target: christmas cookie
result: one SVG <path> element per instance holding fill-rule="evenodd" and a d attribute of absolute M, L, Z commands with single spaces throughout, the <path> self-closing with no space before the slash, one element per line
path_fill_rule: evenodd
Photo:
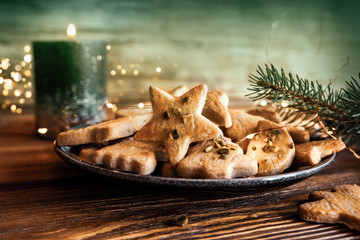
<path fill-rule="evenodd" d="M 205 101 L 207 90 L 207 86 L 202 84 L 190 90 L 184 94 L 178 97 L 174 97 L 159 88 L 154 87 L 150 87 L 150 96 L 153 108 L 153 118 L 135 135 L 135 139 L 138 140 L 162 143 L 166 149 L 172 166 L 175 166 L 180 160 L 184 158 L 191 143 L 216 138 L 221 134 L 221 130 L 208 119 L 201 115 Z"/>
<path fill-rule="evenodd" d="M 181 85 L 177 87 L 170 91 L 169 94 L 175 97 L 178 97 L 184 94 L 188 91 L 190 90 L 187 86 L 183 85 Z"/>
<path fill-rule="evenodd" d="M 309 202 L 301 204 L 298 208 L 298 215 L 303 219 L 307 221 L 323 223 L 342 223 L 346 225 L 350 228 L 355 230 L 360 231 L 360 187 L 357 185 L 340 185 L 334 187 L 331 192 L 327 191 L 315 191 L 310 193 L 309 198 Z"/>
<path fill-rule="evenodd" d="M 225 136 L 231 138 L 232 142 L 237 142 L 244 151 L 246 151 L 249 140 L 244 138 L 249 135 L 256 132 L 256 129 L 258 121 L 262 120 L 264 118 L 257 116 L 251 115 L 242 110 L 236 109 L 229 109 L 229 112 L 231 117 L 232 125 L 230 128 L 226 128 L 225 132 Z"/>
<path fill-rule="evenodd" d="M 151 118 L 153 114 L 142 114 L 140 115 L 135 115 L 108 121 L 82 128 L 69 130 L 61 133 L 57 136 L 57 144 L 60 146 L 72 146 L 91 143 L 101 143 L 105 141 L 113 140 L 126 137 L 132 135 L 145 125 Z"/>
<path fill-rule="evenodd" d="M 270 121 L 277 123 L 281 123 L 281 118 L 279 114 L 273 110 L 267 108 L 261 107 L 257 107 L 259 108 L 252 108 L 246 111 L 248 113 L 252 115 L 259 116 L 260 116 Z"/>
<path fill-rule="evenodd" d="M 227 107 L 229 103 L 229 99 L 226 93 L 223 92 L 219 90 L 213 90 L 215 91 L 210 91 L 207 95 L 206 101 L 203 109 L 202 114 L 204 116 L 216 124 L 220 126 L 223 126 L 227 128 L 231 127 L 232 123 L 230 114 Z"/>
<path fill-rule="evenodd" d="M 167 155 L 164 148 L 155 143 L 148 143 L 144 142 L 136 141 L 131 138 L 129 138 L 120 142 L 100 149 L 95 151 L 94 152 L 92 158 L 89 150 L 84 149 L 81 151 L 87 150 L 83 153 L 80 153 L 80 155 L 87 155 L 88 159 L 92 159 L 92 163 L 100 165 L 104 165 L 109 168 L 138 173 L 138 174 L 147 175 L 152 173 L 157 165 L 157 161 L 167 161 Z"/>
<path fill-rule="evenodd" d="M 257 173 L 257 161 L 246 156 L 238 145 L 226 140 L 222 138 L 215 138 L 217 139 L 200 142 L 189 150 L 188 156 L 179 162 L 177 166 L 177 172 L 180 177 L 187 178 L 201 178 L 224 179 L 253 176 Z"/>
<path fill-rule="evenodd" d="M 337 139 L 327 139 L 318 141 L 313 141 L 306 143 L 296 145 L 295 158 L 295 164 L 299 166 L 304 165 L 314 165 L 318 164 L 321 160 L 321 159 L 334 153 L 343 150 L 346 146 L 341 140 Z"/>
<path fill-rule="evenodd" d="M 265 120 L 262 120 L 258 122 L 256 130 L 257 134 L 250 140 L 247 150 L 246 155 L 252 158 L 257 160 L 259 165 L 258 176 L 264 176 L 277 174 L 281 173 L 291 165 L 293 161 L 295 153 L 295 146 L 293 141 L 291 137 L 286 130 L 277 124 L 273 122 Z"/>
<path fill-rule="evenodd" d="M 308 131 L 303 127 L 297 126 L 299 127 L 286 127 L 286 129 L 292 138 L 295 144 L 299 144 L 309 142 L 310 140 L 310 135 L 309 131 Z"/>
<path fill-rule="evenodd" d="M 81 149 L 79 154 L 78 157 L 79 158 L 84 162 L 91 164 L 95 163 L 94 162 L 94 160 L 93 160 L 96 150 L 100 149 L 99 148 L 91 146 L 87 147 L 84 147 Z"/>
<path fill-rule="evenodd" d="M 163 162 L 165 163 L 161 163 L 160 168 L 159 175 L 163 177 L 168 177 L 173 178 L 178 176 L 176 172 L 176 169 L 172 166 L 171 165 L 169 162 Z"/>

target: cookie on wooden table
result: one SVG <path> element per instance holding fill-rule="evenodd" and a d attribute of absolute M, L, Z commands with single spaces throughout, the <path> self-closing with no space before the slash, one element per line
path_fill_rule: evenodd
<path fill-rule="evenodd" d="M 303 219 L 307 221 L 322 223 L 341 223 L 346 225 L 350 228 L 355 230 L 360 231 L 360 187 L 357 185 L 350 185 L 339 185 L 334 187 L 331 192 L 329 191 L 315 191 L 310 193 L 309 198 L 309 202 L 299 205 L 298 210 L 298 215 Z"/>
<path fill-rule="evenodd" d="M 213 123 L 202 115 L 201 114 L 205 102 L 207 90 L 207 86 L 202 84 L 195 87 L 178 97 L 174 97 L 159 88 L 151 86 L 150 89 L 150 97 L 153 109 L 153 118 L 141 129 L 135 134 L 135 139 L 138 140 L 162 143 L 166 149 L 172 166 L 175 166 L 180 160 L 184 158 L 191 143 L 216 138 L 221 134 L 221 130 Z"/>

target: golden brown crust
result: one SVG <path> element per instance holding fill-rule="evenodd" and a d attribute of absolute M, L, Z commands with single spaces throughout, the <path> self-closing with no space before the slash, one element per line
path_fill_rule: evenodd
<path fill-rule="evenodd" d="M 280 115 L 276 112 L 270 109 L 262 107 L 257 107 L 259 108 L 253 108 L 246 111 L 249 114 L 257 116 L 260 116 L 267 120 L 277 123 L 281 123 L 282 120 L 281 119 Z"/>
<path fill-rule="evenodd" d="M 292 138 L 295 144 L 299 144 L 307 142 L 311 141 L 310 140 L 310 135 L 309 131 L 308 131 L 303 127 L 286 127 L 286 129 Z"/>
<path fill-rule="evenodd" d="M 56 140 L 58 145 L 61 146 L 72 146 L 90 143 L 95 143 L 96 141 L 96 137 L 95 135 L 97 126 L 96 125 L 92 125 L 87 127 L 78 129 L 73 129 L 63 132 L 59 133 Z"/>
<path fill-rule="evenodd" d="M 296 145 L 295 159 L 295 163 L 297 166 L 308 165 L 314 165 L 318 164 L 321 160 L 321 159 L 334 153 L 340 151 L 346 147 L 344 143 L 341 140 L 337 139 L 326 139 L 324 140 L 317 141 L 313 141 L 306 143 Z"/>
<path fill-rule="evenodd" d="M 242 149 L 236 144 L 219 138 L 215 140 L 204 141 L 199 143 L 190 149 L 188 156 L 179 162 L 177 166 L 177 172 L 179 176 L 186 178 L 211 178 L 218 179 L 242 177 L 254 176 L 257 172 L 257 161 L 244 155 Z"/>
<path fill-rule="evenodd" d="M 229 111 L 232 121 L 232 125 L 231 127 L 226 129 L 225 132 L 225 136 L 230 137 L 233 142 L 237 142 L 241 147 L 242 149 L 246 150 L 249 142 L 248 140 L 244 140 L 245 137 L 254 132 L 255 134 L 258 121 L 263 120 L 263 118 L 258 116 L 251 115 L 242 110 L 236 109 L 229 109 Z"/>
<path fill-rule="evenodd" d="M 168 154 L 172 166 L 175 166 L 179 161 L 185 157 L 190 143 L 215 138 L 221 134 L 221 130 L 209 120 L 201 115 L 204 104 L 207 91 L 206 85 L 199 85 L 179 97 L 174 97 L 159 88 L 154 87 L 150 87 L 150 96 L 153 107 L 153 118 L 135 135 L 135 139 L 144 141 L 157 142 L 164 144 Z"/>
<path fill-rule="evenodd" d="M 309 201 L 314 201 L 301 204 L 298 208 L 298 215 L 303 219 L 307 221 L 323 223 L 342 223 L 346 225 L 350 228 L 355 230 L 360 231 L 360 186 L 353 184 L 355 185 L 340 185 L 333 188 L 331 192 L 327 191 L 317 191 L 310 193 L 309 197 Z"/>
<path fill-rule="evenodd" d="M 250 141 L 247 150 L 246 155 L 257 160 L 259 164 L 258 176 L 262 176 L 278 174 L 282 172 L 286 169 L 291 165 L 294 158 L 295 152 L 295 146 L 292 139 L 286 130 L 279 125 L 273 122 L 265 120 L 259 120 L 256 130 L 258 133 Z"/>
<path fill-rule="evenodd" d="M 83 128 L 69 130 L 61 133 L 57 136 L 57 144 L 60 146 L 72 146 L 91 143 L 100 143 L 106 141 L 113 140 L 129 136 L 133 134 L 137 131 L 143 126 L 151 119 L 152 115 L 150 114 L 143 114 L 141 115 L 129 116 L 125 118 L 121 118 L 100 123 Z"/>
<path fill-rule="evenodd" d="M 98 148 L 90 146 L 91 147 L 86 147 L 81 149 L 78 158 L 79 158 L 84 162 L 91 164 L 95 163 L 94 162 L 93 158 L 95 154 L 95 151 L 99 149 Z"/>
<path fill-rule="evenodd" d="M 185 85 L 181 85 L 177 87 L 176 87 L 170 91 L 169 90 L 169 94 L 175 97 L 178 97 L 184 94 L 188 91 L 191 90 Z"/>
<path fill-rule="evenodd" d="M 203 109 L 202 114 L 204 116 L 216 124 L 220 126 L 223 126 L 227 128 L 231 127 L 232 123 L 230 114 L 227 107 L 229 102 L 229 99 L 227 95 L 223 92 L 219 90 L 213 90 L 215 91 L 210 91 L 207 95 L 206 101 Z"/>
<path fill-rule="evenodd" d="M 133 172 L 140 174 L 145 175 L 151 174 L 154 170 L 156 166 L 157 162 L 156 155 L 166 155 L 165 150 L 163 147 L 155 143 L 149 143 L 137 141 L 130 138 L 122 141 L 118 143 L 105 147 L 95 151 L 93 158 L 93 162 L 96 164 L 101 164 L 113 169 L 118 169 L 122 171 L 126 171 Z"/>
<path fill-rule="evenodd" d="M 169 177 L 171 178 L 178 177 L 177 173 L 175 168 L 171 166 L 172 165 L 168 162 L 164 162 L 166 163 L 161 164 L 160 169 L 160 176 L 165 177 Z"/>

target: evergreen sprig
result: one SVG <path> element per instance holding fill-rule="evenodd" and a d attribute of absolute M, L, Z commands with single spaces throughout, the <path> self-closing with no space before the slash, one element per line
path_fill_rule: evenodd
<path fill-rule="evenodd" d="M 331 88 L 331 81 L 326 87 L 317 81 L 312 81 L 302 78 L 297 75 L 295 77 L 291 72 L 287 74 L 282 68 L 278 71 L 273 65 L 269 66 L 265 64 L 265 71 L 258 65 L 257 75 L 251 74 L 249 75 L 251 87 L 247 89 L 252 92 L 246 96 L 250 96 L 253 100 L 266 99 L 276 103 L 285 103 L 288 107 L 279 107 L 279 111 L 284 120 L 290 123 L 300 123 L 306 127 L 310 127 L 321 120 L 327 132 L 332 132 L 334 136 L 341 137 L 345 141 L 360 140 L 360 83 L 351 76 L 351 80 L 346 82 L 347 88 L 342 88 L 338 91 Z"/>

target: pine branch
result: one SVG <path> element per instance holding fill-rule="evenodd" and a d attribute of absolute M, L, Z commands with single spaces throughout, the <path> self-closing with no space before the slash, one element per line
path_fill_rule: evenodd
<path fill-rule="evenodd" d="M 326 131 L 331 131 L 335 135 L 349 141 L 360 139 L 360 83 L 352 77 L 350 81 L 346 83 L 348 88 L 343 88 L 338 91 L 331 88 L 331 82 L 325 87 L 317 81 L 311 81 L 301 78 L 297 74 L 295 78 L 292 73 L 285 74 L 284 70 L 281 68 L 280 73 L 272 64 L 271 67 L 265 64 L 265 71 L 258 65 L 257 75 L 251 74 L 249 75 L 251 86 L 248 90 L 252 91 L 248 96 L 254 100 L 265 99 L 272 101 L 274 103 L 286 103 L 287 107 L 279 107 L 279 111 L 284 120 L 289 123 L 300 122 L 307 127 L 313 126 L 318 120 L 325 124 Z"/>

